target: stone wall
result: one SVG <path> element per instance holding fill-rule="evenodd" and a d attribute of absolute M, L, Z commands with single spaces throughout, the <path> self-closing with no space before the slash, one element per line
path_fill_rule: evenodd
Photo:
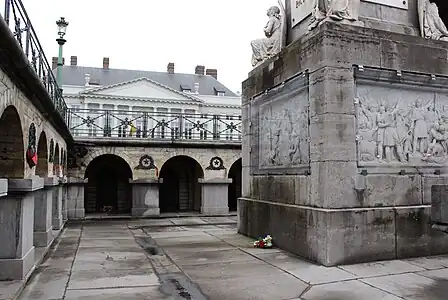
<path fill-rule="evenodd" d="M 25 152 L 28 147 L 29 129 L 32 123 L 35 125 L 36 131 L 36 147 L 42 131 L 44 131 L 47 139 L 47 149 L 50 149 L 50 142 L 52 138 L 55 145 L 59 144 L 59 149 L 63 150 L 67 149 L 66 142 L 47 120 L 31 103 L 24 95 L 22 91 L 14 84 L 2 70 L 0 70 L 0 117 L 8 106 L 14 106 L 18 113 L 20 120 L 20 124 L 10 124 L 7 126 L 21 126 L 21 130 L 23 134 L 23 147 L 25 150 L 22 154 L 22 158 L 24 163 L 24 171 L 22 176 L 16 174 L 16 177 L 25 178 L 29 178 L 35 175 L 35 168 L 30 168 L 26 163 L 25 156 Z M 0 149 L 2 156 L 15 155 L 6 149 Z M 51 176 L 53 168 L 49 164 L 49 176 Z M 0 131 L 10 130 L 10 128 L 0 128 Z M 8 164 L 0 166 L 2 168 L 8 168 Z M 10 145 L 9 149 L 16 149 L 18 148 Z M 0 140 L 0 144 L 5 142 Z M 9 164 L 11 167 L 13 164 Z"/>
<path fill-rule="evenodd" d="M 160 171 L 167 160 L 176 156 L 188 156 L 196 160 L 202 168 L 206 177 L 215 178 L 214 172 L 204 172 L 210 165 L 212 157 L 220 157 L 223 161 L 223 165 L 226 170 L 224 177 L 227 177 L 227 173 L 233 163 L 237 161 L 241 156 L 241 149 L 195 148 L 189 148 L 186 146 L 182 148 L 158 147 L 127 146 L 89 146 L 87 155 L 77 161 L 79 168 L 73 169 L 69 169 L 69 176 L 76 178 L 84 178 L 85 171 L 91 161 L 97 157 L 106 154 L 114 154 L 124 159 L 130 167 L 133 173 L 133 179 L 154 179 L 154 173 L 143 169 L 138 169 L 139 163 L 142 156 L 147 155 L 151 156 L 154 160 L 154 164 Z"/>
<path fill-rule="evenodd" d="M 291 44 L 276 57 L 253 70 L 243 85 L 243 198 L 238 202 L 239 232 L 254 237 L 269 233 L 273 235 L 275 244 L 290 251 L 325 265 L 332 265 L 444 253 L 448 253 L 448 239 L 441 233 L 433 231 L 428 224 L 431 218 L 431 185 L 445 183 L 446 177 L 444 163 L 425 161 L 424 157 L 406 153 L 406 160 L 400 161 L 397 144 L 386 141 L 384 151 L 393 149 L 393 156 L 383 155 L 378 160 L 378 152 L 374 152 L 373 161 L 364 162 L 363 145 L 360 135 L 363 86 L 367 82 L 363 70 L 376 78 L 371 98 L 386 103 L 386 112 L 398 114 L 394 109 L 398 100 L 402 112 L 413 110 L 411 106 L 418 97 L 442 95 L 446 80 L 430 74 L 448 74 L 448 50 L 445 43 L 412 36 L 361 27 L 326 22 L 313 31 Z M 284 163 L 261 172 L 263 160 L 270 159 L 278 153 L 284 156 L 292 152 L 287 149 L 261 152 L 254 141 L 265 141 L 265 136 L 270 134 L 272 139 L 290 141 L 288 126 L 282 126 L 281 137 L 266 131 L 262 125 L 263 107 L 257 102 L 266 103 L 273 111 L 281 102 L 283 90 L 295 90 L 306 89 L 308 96 L 289 97 L 291 114 L 308 110 L 308 132 L 301 132 L 298 140 L 309 140 L 309 162 L 296 166 Z M 419 82 L 418 93 L 406 92 L 412 77 Z M 268 116 L 272 124 L 291 117 L 272 114 Z M 395 128 L 391 140 L 399 140 Z M 400 69 L 419 73 L 405 73 Z M 416 122 L 418 113 L 413 113 Z M 384 90 L 386 84 L 391 90 Z"/>

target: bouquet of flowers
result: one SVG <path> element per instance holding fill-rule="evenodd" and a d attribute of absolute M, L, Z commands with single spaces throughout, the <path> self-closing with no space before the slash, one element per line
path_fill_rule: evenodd
<path fill-rule="evenodd" d="M 267 235 L 264 239 L 260 238 L 256 241 L 254 243 L 254 247 L 257 248 L 264 248 L 264 249 L 268 248 L 272 248 L 272 237 L 269 235 Z"/>

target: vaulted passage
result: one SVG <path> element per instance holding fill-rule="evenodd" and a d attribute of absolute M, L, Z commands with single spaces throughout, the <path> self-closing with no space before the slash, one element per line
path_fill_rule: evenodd
<path fill-rule="evenodd" d="M 132 177 L 132 171 L 127 162 L 118 156 L 107 154 L 98 157 L 91 161 L 86 170 L 85 177 L 88 181 L 85 191 L 85 213 L 100 213 L 123 214 L 127 214 L 131 212 L 132 204 L 132 190 L 129 181 Z"/>
<path fill-rule="evenodd" d="M 14 106 L 8 106 L 4 111 L 0 119 L 0 178 L 24 178 L 25 154 L 23 136 L 19 114 Z"/>
<path fill-rule="evenodd" d="M 201 187 L 198 182 L 198 178 L 203 178 L 204 175 L 201 167 L 197 161 L 190 157 L 184 156 L 177 156 L 168 160 L 163 166 L 160 173 L 160 178 L 162 178 L 163 182 L 160 187 L 159 198 L 159 206 L 161 212 L 199 211 L 201 207 Z"/>
<path fill-rule="evenodd" d="M 228 206 L 230 211 L 236 211 L 237 209 L 237 199 L 241 197 L 242 193 L 241 194 L 242 178 L 242 160 L 241 158 L 234 162 L 229 171 L 228 176 L 232 181 L 228 188 Z"/>
<path fill-rule="evenodd" d="M 41 132 L 38 142 L 37 150 L 38 160 L 36 168 L 36 175 L 40 176 L 41 177 L 46 177 L 48 174 L 48 156 L 47 139 L 46 135 L 44 131 Z"/>

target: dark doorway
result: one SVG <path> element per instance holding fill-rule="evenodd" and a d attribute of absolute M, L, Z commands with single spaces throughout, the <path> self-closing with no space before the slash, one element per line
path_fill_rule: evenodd
<path fill-rule="evenodd" d="M 25 153 L 21 122 L 18 112 L 14 106 L 8 106 L 3 112 L 0 118 L 0 178 L 23 178 L 25 174 L 25 162 L 24 157 Z"/>
<path fill-rule="evenodd" d="M 242 181 L 242 160 L 241 158 L 234 162 L 229 171 L 228 176 L 232 181 L 228 188 L 228 206 L 230 211 L 236 211 L 237 209 L 237 199 L 241 197 L 242 193 L 241 191 Z"/>
<path fill-rule="evenodd" d="M 433 0 L 429 2 L 435 3 L 437 4 L 439 12 L 440 17 L 446 26 L 448 27 L 448 1 L 446 0 Z"/>
<path fill-rule="evenodd" d="M 88 180 L 85 190 L 85 213 L 100 213 L 121 214 L 130 214 L 132 206 L 132 189 L 129 181 L 132 177 L 132 171 L 126 161 L 115 155 L 106 154 L 98 157 L 91 161 L 86 170 L 85 176 Z"/>
<path fill-rule="evenodd" d="M 190 157 L 184 156 L 176 156 L 165 162 L 160 172 L 160 178 L 164 179 L 160 187 L 159 202 L 160 211 L 163 213 L 169 212 L 198 211 L 201 209 L 201 187 L 198 178 L 203 178 L 204 175 L 201 167 L 197 161 Z"/>
<path fill-rule="evenodd" d="M 38 143 L 37 150 L 38 160 L 35 172 L 37 176 L 43 177 L 47 177 L 48 173 L 48 154 L 47 143 L 47 139 L 46 135 L 44 131 L 42 131 L 39 138 Z"/>

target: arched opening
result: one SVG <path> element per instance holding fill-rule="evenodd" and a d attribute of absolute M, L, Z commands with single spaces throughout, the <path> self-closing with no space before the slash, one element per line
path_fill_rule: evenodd
<path fill-rule="evenodd" d="M 203 178 L 204 176 L 203 170 L 198 162 L 192 158 L 187 156 L 176 156 L 166 161 L 162 167 L 160 173 L 160 178 L 164 179 L 160 187 L 159 196 L 159 205 L 161 213 L 171 212 L 194 211 L 200 211 L 201 207 L 201 187 L 198 178 Z"/>
<path fill-rule="evenodd" d="M 59 171 L 60 155 L 60 151 L 58 143 L 56 143 L 55 150 L 54 149 L 53 167 L 53 172 L 54 176 L 59 177 L 60 173 Z"/>
<path fill-rule="evenodd" d="M 38 142 L 37 151 L 38 160 L 36 168 L 36 175 L 42 177 L 47 177 L 48 173 L 48 156 L 47 139 L 46 135 L 44 131 L 42 131 L 39 138 Z"/>
<path fill-rule="evenodd" d="M 448 27 L 448 1 L 444 0 L 433 0 L 429 2 L 436 3 L 437 6 L 439 11 L 439 15 L 442 20 L 447 27 Z"/>
<path fill-rule="evenodd" d="M 241 197 L 242 193 L 241 191 L 242 181 L 242 160 L 241 158 L 234 162 L 229 171 L 228 176 L 232 181 L 228 188 L 228 206 L 230 211 L 236 211 L 237 209 L 237 199 Z"/>
<path fill-rule="evenodd" d="M 21 123 L 19 115 L 15 107 L 13 106 L 8 106 L 4 111 L 0 119 L 0 178 L 24 178 L 25 158 L 25 153 L 23 135 Z"/>
<path fill-rule="evenodd" d="M 97 157 L 90 162 L 86 169 L 85 176 L 88 180 L 85 190 L 84 199 L 84 207 L 86 213 L 99 213 L 128 214 L 131 212 L 132 204 L 132 188 L 129 179 L 132 179 L 132 170 L 125 160 L 118 156 L 110 154 L 106 154 Z"/>

